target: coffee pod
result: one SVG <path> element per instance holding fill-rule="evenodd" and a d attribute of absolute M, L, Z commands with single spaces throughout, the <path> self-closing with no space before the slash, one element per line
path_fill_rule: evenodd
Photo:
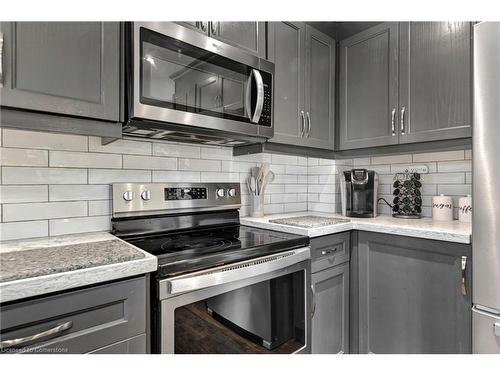
<path fill-rule="evenodd" d="M 467 195 L 466 197 L 461 197 L 459 200 L 459 210 L 458 214 L 460 223 L 461 222 L 470 223 L 472 220 L 472 200 L 471 195 Z"/>
<path fill-rule="evenodd" d="M 442 194 L 439 196 L 434 196 L 432 199 L 432 216 L 433 220 L 442 221 L 453 221 L 453 204 L 452 197 L 446 196 Z"/>

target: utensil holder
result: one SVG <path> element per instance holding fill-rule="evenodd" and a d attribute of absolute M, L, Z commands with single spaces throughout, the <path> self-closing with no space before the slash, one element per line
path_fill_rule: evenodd
<path fill-rule="evenodd" d="M 250 211 L 250 216 L 253 217 L 263 217 L 264 215 L 264 194 L 260 194 L 262 195 L 250 195 L 251 200 Z"/>

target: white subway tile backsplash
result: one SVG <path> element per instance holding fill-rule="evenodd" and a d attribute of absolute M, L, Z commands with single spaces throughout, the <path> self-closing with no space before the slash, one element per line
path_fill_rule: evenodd
<path fill-rule="evenodd" d="M 371 164 L 383 164 L 404 163 L 412 163 L 412 155 L 410 154 L 402 154 L 404 155 L 399 155 L 379 156 L 375 156 L 371 157 Z"/>
<path fill-rule="evenodd" d="M 201 172 L 183 171 L 152 171 L 152 182 L 160 183 L 179 182 L 201 182 Z"/>
<path fill-rule="evenodd" d="M 5 184 L 82 184 L 87 183 L 87 169 L 54 168 L 44 168 L 22 167 L 2 167 L 2 183 Z"/>
<path fill-rule="evenodd" d="M 48 228 L 48 221 L 46 220 L 37 221 L 31 220 L 32 221 L 18 222 L 0 223 L 0 241 L 4 241 L 21 239 L 39 237 L 45 237 L 49 235 Z"/>
<path fill-rule="evenodd" d="M 199 146 L 184 145 L 180 144 L 170 143 L 153 143 L 153 155 L 158 156 L 164 156 L 173 157 L 180 158 L 178 157 L 189 158 L 200 158 L 201 150 Z"/>
<path fill-rule="evenodd" d="M 88 204 L 88 215 L 90 216 L 94 216 L 111 215 L 112 209 L 112 200 L 97 200 L 95 201 L 89 201 Z"/>
<path fill-rule="evenodd" d="M 76 233 L 80 233 L 100 231 L 107 231 L 111 230 L 111 216 L 90 216 L 88 217 L 61 219 L 53 219 L 49 221 L 49 232 L 51 236 L 62 235 Z"/>
<path fill-rule="evenodd" d="M 89 152 L 94 152 L 108 153 L 125 154 L 152 155 L 152 144 L 151 142 L 135 140 L 129 140 L 123 139 L 117 140 L 105 145 L 102 145 L 101 138 L 90 136 L 89 139 Z"/>
<path fill-rule="evenodd" d="M 190 159 L 180 158 L 178 161 L 178 170 L 184 170 L 212 172 L 221 171 L 221 161 L 219 160 Z"/>
<path fill-rule="evenodd" d="M 83 168 L 114 168 L 118 169 L 122 168 L 122 156 L 120 155 L 98 153 L 94 153 L 86 152 L 88 153 L 61 151 L 50 151 L 49 156 L 49 163 L 50 167 L 60 167 Z"/>
<path fill-rule="evenodd" d="M 87 201 L 72 201 L 70 202 L 54 202 L 32 203 L 3 204 L 3 222 L 34 220 L 56 218 L 87 216 Z"/>
<path fill-rule="evenodd" d="M 37 202 L 41 202 L 48 201 L 48 185 L 0 185 L 0 203 L 18 203 Z"/>
<path fill-rule="evenodd" d="M 472 170 L 472 164 L 471 160 L 465 160 L 461 161 L 452 161 L 438 162 L 437 164 L 438 168 L 438 172 L 471 172 Z"/>
<path fill-rule="evenodd" d="M 456 151 L 435 152 L 427 153 L 421 153 L 413 155 L 413 162 L 424 162 L 428 161 L 432 162 L 433 161 L 437 162 L 441 161 L 464 160 L 465 156 L 465 150 L 458 150 Z"/>
<path fill-rule="evenodd" d="M 217 148 L 213 147 L 205 147 L 201 149 L 201 158 L 204 159 L 225 160 L 231 160 L 232 158 L 232 148 L 224 147 Z"/>
<path fill-rule="evenodd" d="M 0 166 L 48 166 L 48 151 L 44 150 L 32 149 L 4 148 L 0 148 Z"/>
<path fill-rule="evenodd" d="M 128 155 L 123 155 L 123 168 L 130 169 L 136 169 L 159 170 L 177 170 L 177 158 L 161 157 L 146 156 Z"/>
<path fill-rule="evenodd" d="M 79 151 L 88 151 L 88 137 L 86 136 L 75 135 L 56 133 L 29 131 L 3 128 L 5 129 L 0 129 L 3 133 L 2 140 L 3 147 L 29 148 L 32 149 L 58 150 Z"/>
<path fill-rule="evenodd" d="M 467 160 L 471 160 L 472 158 L 472 150 L 468 149 L 469 150 L 465 150 L 465 159 Z"/>
<path fill-rule="evenodd" d="M 108 184 L 115 183 L 138 182 L 151 182 L 151 171 L 135 170 L 126 170 L 104 169 L 89 169 L 89 184 Z"/>
<path fill-rule="evenodd" d="M 89 200 L 89 201 L 96 200 L 111 199 L 111 186 L 108 184 L 104 184 L 100 185 L 49 185 L 49 201 L 66 201 Z"/>
<path fill-rule="evenodd" d="M 248 155 L 233 156 L 230 148 L 127 138 L 103 146 L 99 137 L 77 136 L 1 129 L 2 158 L 0 196 L 1 234 L 8 239 L 110 230 L 111 198 L 110 184 L 116 182 L 240 182 L 242 191 L 241 215 L 249 214 L 250 204 L 246 183 L 250 168 L 267 161 L 275 175 L 275 181 L 268 185 L 264 198 L 266 214 L 309 210 L 313 211 L 336 212 L 340 210 L 340 172 L 356 166 L 376 170 L 380 177 L 379 195 L 391 198 L 394 172 L 402 166 L 426 164 L 429 168 L 429 174 L 423 175 L 423 214 L 430 215 L 431 197 L 441 192 L 452 195 L 456 201 L 458 196 L 467 194 L 471 189 L 471 150 L 435 153 L 376 156 L 337 160 L 265 153 Z M 385 205 L 378 205 L 383 212 L 391 213 Z"/>

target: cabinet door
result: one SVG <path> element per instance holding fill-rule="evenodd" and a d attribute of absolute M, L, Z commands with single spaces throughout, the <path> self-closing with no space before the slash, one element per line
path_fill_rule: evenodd
<path fill-rule="evenodd" d="M 305 38 L 305 23 L 275 22 L 271 24 L 272 30 L 270 37 L 271 59 L 275 64 L 274 87 L 274 135 L 271 142 L 280 143 L 302 146 L 304 142 L 302 135 L 304 133 L 305 117 L 304 92 Z"/>
<path fill-rule="evenodd" d="M 467 245 L 376 233 L 359 232 L 359 347 L 360 353 L 427 353 L 471 353 L 471 247 Z M 467 258 L 465 272 L 465 295 L 461 293 L 462 255 Z"/>
<path fill-rule="evenodd" d="M 306 30 L 306 62 L 305 85 L 305 95 L 306 121 L 307 127 L 304 138 L 304 145 L 314 147 L 333 150 L 334 146 L 334 113 L 335 69 L 335 41 L 328 36 L 307 25 Z"/>
<path fill-rule="evenodd" d="M 266 29 L 265 22 L 244 22 L 212 21 L 210 24 L 210 35 L 214 38 L 242 49 L 247 51 L 262 58 L 266 58 Z"/>
<path fill-rule="evenodd" d="M 470 137 L 472 120 L 471 115 L 471 82 L 472 78 L 471 29 L 471 22 L 407 22 L 400 24 L 400 85 L 399 101 L 400 109 L 399 118 L 400 142 L 404 143 Z M 403 108 L 406 112 L 402 115 Z"/>
<path fill-rule="evenodd" d="M 313 307 L 311 347 L 312 354 L 327 354 L 348 353 L 349 343 L 349 267 L 348 262 L 347 263 L 312 274 L 313 295 Z"/>
<path fill-rule="evenodd" d="M 339 150 L 350 149 L 397 144 L 398 138 L 395 126 L 396 116 L 398 109 L 398 23 L 384 23 L 366 30 L 340 42 L 339 107 L 339 117 L 340 121 L 339 134 Z"/>
<path fill-rule="evenodd" d="M 3 50 L 4 84 L 0 91 L 2 99 L 2 106 L 115 121 L 119 120 L 119 23 L 81 22 L 13 22 L 1 24 L 1 31 L 4 35 Z"/>

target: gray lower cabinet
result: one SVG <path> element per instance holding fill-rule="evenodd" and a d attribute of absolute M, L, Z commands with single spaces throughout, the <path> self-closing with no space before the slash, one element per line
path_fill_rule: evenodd
<path fill-rule="evenodd" d="M 430 353 L 471 353 L 471 246 L 462 244 L 367 232 L 358 232 L 358 254 L 354 256 L 358 263 L 357 289 L 358 317 L 359 353 Z M 462 271 L 462 260 L 465 256 L 465 270 Z M 462 276 L 466 282 L 462 286 Z"/>
<path fill-rule="evenodd" d="M 472 22 L 406 22 L 400 24 L 400 75 L 399 80 L 400 134 L 399 139 L 400 143 L 407 143 L 468 137 L 472 136 L 472 104 Z"/>
<path fill-rule="evenodd" d="M 311 239 L 312 265 L 311 287 L 313 295 L 312 305 L 311 353 L 316 354 L 326 354 L 349 353 L 349 265 L 350 243 L 350 232 L 319 237 Z"/>
<path fill-rule="evenodd" d="M 339 83 L 339 149 L 341 150 L 397 144 L 398 140 L 396 128 L 398 105 L 398 23 L 391 22 L 375 26 L 340 42 Z"/>
<path fill-rule="evenodd" d="M 3 70 L 2 81 L 3 85 L 0 89 L 3 107 L 43 112 L 117 122 L 119 121 L 120 95 L 120 30 L 118 22 L 2 22 L 0 31 L 3 35 L 3 47 L 2 54 Z"/>
<path fill-rule="evenodd" d="M 471 63 L 472 55 L 471 22 L 404 22 L 400 23 L 383 23 L 361 32 L 340 42 L 339 83 L 339 136 L 338 149 L 342 150 L 471 137 Z"/>
<path fill-rule="evenodd" d="M 72 353 L 147 353 L 147 320 L 146 316 L 147 304 L 147 278 L 140 277 L 42 298 L 0 306 L 0 311 L 2 318 L 0 332 L 1 352 Z M 23 341 L 14 347 L 10 347 L 11 341 L 18 339 Z"/>
<path fill-rule="evenodd" d="M 302 22 L 270 22 L 268 26 L 269 59 L 275 63 L 274 100 L 274 136 L 270 142 L 299 146 L 333 150 L 334 142 L 334 102 L 335 80 L 335 40 Z"/>

